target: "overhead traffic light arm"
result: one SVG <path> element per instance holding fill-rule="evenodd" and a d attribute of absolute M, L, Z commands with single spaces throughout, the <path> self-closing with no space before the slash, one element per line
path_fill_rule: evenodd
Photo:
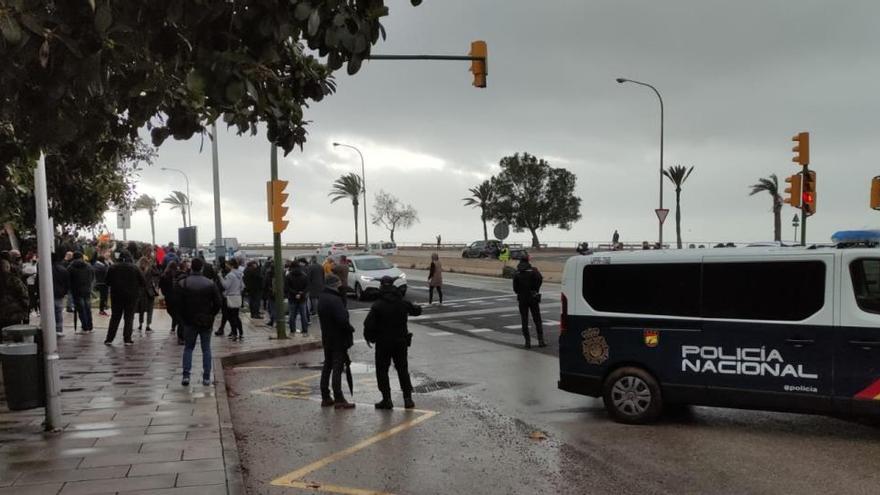
<path fill-rule="evenodd" d="M 434 60 L 457 61 L 471 61 L 472 65 L 471 70 L 474 75 L 474 86 L 482 88 L 486 88 L 486 80 L 488 61 L 487 44 L 483 41 L 479 40 L 471 43 L 471 53 L 466 56 L 438 55 L 370 55 L 365 58 L 369 60 Z"/>

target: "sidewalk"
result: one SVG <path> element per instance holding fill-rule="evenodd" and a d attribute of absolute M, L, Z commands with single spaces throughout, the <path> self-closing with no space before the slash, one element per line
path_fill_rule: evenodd
<path fill-rule="evenodd" d="M 276 331 L 243 315 L 245 341 L 232 343 L 225 337 L 214 337 L 212 344 L 215 384 L 206 388 L 196 379 L 190 387 L 180 386 L 182 348 L 169 330 L 171 321 L 164 310 L 155 310 L 152 333 L 138 332 L 135 318 L 134 346 L 123 346 L 121 327 L 113 348 L 103 345 L 109 317 L 101 317 L 94 309 L 95 330 L 91 334 L 73 333 L 71 313 L 64 313 L 65 336 L 59 339 L 63 415 L 60 433 L 47 433 L 42 431 L 44 408 L 11 413 L 0 400 L 0 495 L 63 494 L 235 494 L 244 493 L 241 474 L 220 362 L 231 364 L 277 356 L 321 347 L 318 336 L 297 336 L 285 341 L 270 340 Z M 197 344 L 193 360 L 193 377 L 201 375 L 201 353 Z"/>

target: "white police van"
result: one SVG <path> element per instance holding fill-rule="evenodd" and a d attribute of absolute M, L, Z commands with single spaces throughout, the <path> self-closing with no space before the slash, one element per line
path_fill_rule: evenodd
<path fill-rule="evenodd" d="M 619 252 L 573 257 L 567 261 L 563 275 L 559 389 L 601 398 L 613 419 L 626 423 L 646 423 L 655 420 L 667 404 L 688 404 L 828 414 L 880 414 L 880 250 L 844 243 L 838 248 L 768 248 Z"/>

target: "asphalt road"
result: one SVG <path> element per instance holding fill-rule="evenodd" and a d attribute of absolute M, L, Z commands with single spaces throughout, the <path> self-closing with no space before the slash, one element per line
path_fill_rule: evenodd
<path fill-rule="evenodd" d="M 319 408 L 317 381 L 322 355 L 320 351 L 244 365 L 227 371 L 230 402 L 249 493 L 415 493 L 419 494 L 654 493 L 823 493 L 876 494 L 880 488 L 880 425 L 818 416 L 696 407 L 664 417 L 657 425 L 637 427 L 610 422 L 600 401 L 556 390 L 558 367 L 554 348 L 523 350 L 518 328 L 508 328 L 519 320 L 506 289 L 511 281 L 456 275 L 448 277 L 446 305 L 427 309 L 422 319 L 410 323 L 414 338 L 410 361 L 417 411 L 375 411 L 371 404 L 378 400 L 371 352 L 361 340 L 352 348 L 356 410 L 338 411 Z M 554 325 L 558 287 L 548 286 L 545 291 L 548 342 L 555 343 L 558 326 Z M 354 303 L 351 316 L 359 329 L 366 305 Z M 402 403 L 392 368 L 391 380 L 397 406 Z M 423 300 L 417 282 L 412 282 L 411 298 Z"/>

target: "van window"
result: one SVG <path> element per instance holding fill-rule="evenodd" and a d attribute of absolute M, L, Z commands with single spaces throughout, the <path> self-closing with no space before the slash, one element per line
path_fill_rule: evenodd
<path fill-rule="evenodd" d="M 632 264 L 610 265 L 585 265 L 583 288 L 584 297 L 590 306 L 596 310 L 606 312 L 694 317 L 699 316 L 700 300 L 700 263 L 682 263 L 680 264 Z"/>
<path fill-rule="evenodd" d="M 852 280 L 855 299 L 859 307 L 864 311 L 872 313 L 880 313 L 880 259 L 861 259 L 853 261 L 850 265 L 850 272 Z"/>
<path fill-rule="evenodd" d="M 756 320 L 800 321 L 820 311 L 824 305 L 826 266 L 822 261 L 778 261 L 774 262 L 751 262 L 707 263 L 703 265 L 703 316 L 707 318 L 722 318 Z"/>

